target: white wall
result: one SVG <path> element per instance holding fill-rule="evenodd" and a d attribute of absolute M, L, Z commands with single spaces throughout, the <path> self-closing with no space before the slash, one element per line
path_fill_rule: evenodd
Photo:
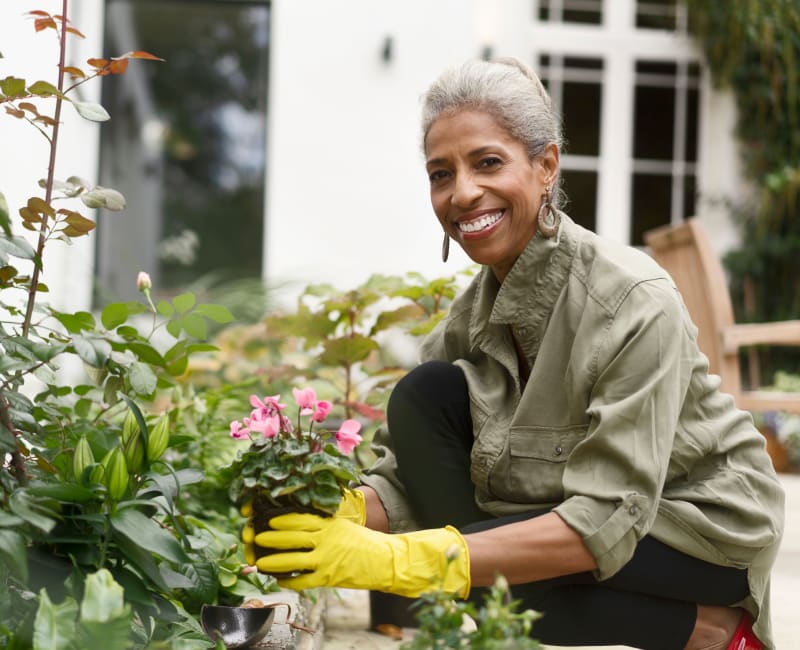
<path fill-rule="evenodd" d="M 328 281 L 341 288 L 351 288 L 373 273 L 400 274 L 414 270 L 433 278 L 467 267 L 471 262 L 456 245 L 452 246 L 450 260 L 445 266 L 440 259 L 442 231 L 430 207 L 423 159 L 419 146 L 420 96 L 445 66 L 479 55 L 480 49 L 473 20 L 474 0 L 341 0 L 274 0 L 270 80 L 266 248 L 267 259 L 266 278 L 271 285 L 289 281 L 289 296 L 310 281 Z M 386 36 L 392 38 L 392 59 L 386 64 L 380 54 Z"/>
<path fill-rule="evenodd" d="M 61 14 L 62 2 L 58 0 L 2 0 L 0 6 L 0 78 L 11 76 L 25 79 L 30 84 L 39 79 L 57 84 L 58 45 L 55 32 L 51 29 L 35 33 L 32 19 L 24 14 L 32 9 L 41 9 L 54 14 Z M 0 190 L 7 198 L 16 234 L 32 234 L 21 228 L 18 211 L 32 195 L 44 197 L 44 192 L 38 185 L 38 180 L 47 177 L 49 149 L 46 139 L 33 127 L 2 112 L 0 116 L 0 145 L 2 152 L 0 163 Z M 58 242 L 50 242 L 45 250 L 43 280 L 50 288 L 49 302 L 59 309 L 70 310 L 87 309 L 90 303 L 94 249 L 93 236 L 80 238 L 71 246 Z M 96 125 L 80 118 L 72 107 L 64 104 L 55 178 L 62 180 L 74 174 L 95 182 L 97 175 L 99 130 Z M 102 55 L 102 0 L 82 0 L 70 3 L 70 20 L 73 26 L 85 35 L 86 39 L 68 38 L 67 63 L 86 69 L 86 59 Z M 81 89 L 81 99 L 85 101 L 99 101 L 100 84 L 96 81 L 85 84 Z M 79 202 L 60 202 L 58 206 L 77 210 L 90 219 L 94 214 Z M 54 100 L 36 100 L 41 112 L 52 114 Z M 28 262 L 17 260 L 19 271 L 32 271 Z"/>

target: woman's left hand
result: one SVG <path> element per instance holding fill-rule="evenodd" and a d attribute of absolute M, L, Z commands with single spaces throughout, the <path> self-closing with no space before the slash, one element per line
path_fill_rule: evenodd
<path fill-rule="evenodd" d="M 278 580 L 281 587 L 299 590 L 326 586 L 383 591 L 409 597 L 417 597 L 423 593 L 436 590 L 453 592 L 465 598 L 470 591 L 469 557 L 466 541 L 454 527 L 423 530 L 410 533 L 390 534 L 374 531 L 340 517 L 324 518 L 309 514 L 292 513 L 270 519 L 270 529 L 255 536 L 254 543 L 258 546 L 283 550 L 257 559 L 256 566 L 264 573 L 284 573 L 303 572 L 299 576 Z"/>

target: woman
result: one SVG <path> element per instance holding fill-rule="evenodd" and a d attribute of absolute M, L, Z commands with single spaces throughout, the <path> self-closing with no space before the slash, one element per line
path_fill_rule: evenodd
<path fill-rule="evenodd" d="M 546 92 L 532 70 L 514 60 L 469 62 L 440 76 L 424 97 L 423 142 L 433 208 L 444 230 L 443 258 L 452 239 L 483 269 L 422 346 L 422 363 L 397 384 L 388 406 L 388 432 L 376 447 L 379 460 L 332 520 L 293 514 L 272 520 L 275 531 L 258 535 L 257 545 L 306 549 L 259 559 L 259 570 L 308 572 L 281 583 L 294 589 L 326 585 L 372 589 L 412 596 L 427 591 L 450 557 L 443 587 L 464 596 L 503 573 L 524 606 L 544 613 L 533 629 L 536 638 L 553 645 L 625 645 L 650 649 L 772 649 L 768 607 L 769 575 L 783 530 L 783 494 L 753 420 L 721 392 L 696 344 L 696 331 L 670 278 L 645 253 L 601 239 L 558 210 L 560 128 Z"/>

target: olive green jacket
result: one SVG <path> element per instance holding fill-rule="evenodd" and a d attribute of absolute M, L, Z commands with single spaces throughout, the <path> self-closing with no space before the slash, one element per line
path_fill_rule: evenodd
<path fill-rule="evenodd" d="M 772 649 L 769 614 L 769 575 L 783 531 L 784 494 L 750 414 L 737 410 L 730 396 L 719 392 L 719 377 L 708 374 L 708 360 L 697 348 L 696 330 L 670 277 L 647 254 L 600 238 L 563 216 L 558 236 L 551 240 L 535 235 L 501 286 L 487 267 L 452 304 L 449 315 L 422 344 L 421 360 L 449 360 L 462 368 L 468 381 L 474 438 L 470 467 L 477 505 L 491 514 L 502 515 L 550 506 L 580 535 L 597 562 L 596 578 L 602 580 L 616 573 L 631 557 L 638 541 L 647 534 L 684 553 L 719 565 L 748 568 L 751 596 L 742 603 L 757 619 L 755 632 Z M 385 435 L 386 445 L 376 444 L 377 462 L 363 481 L 378 491 L 394 532 L 419 528 L 395 472 L 395 460 Z M 512 330 L 532 370 L 526 383 L 520 377 Z"/>

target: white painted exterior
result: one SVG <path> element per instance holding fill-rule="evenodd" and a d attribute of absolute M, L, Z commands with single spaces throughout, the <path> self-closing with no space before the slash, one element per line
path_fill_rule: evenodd
<path fill-rule="evenodd" d="M 419 97 L 443 67 L 477 55 L 488 45 L 495 55 L 513 55 L 533 63 L 540 52 L 605 57 L 597 232 L 627 242 L 629 230 L 633 56 L 697 58 L 691 42 L 667 33 L 643 36 L 630 29 L 634 0 L 606 0 L 606 20 L 602 29 L 577 25 L 534 23 L 535 7 L 531 0 L 273 0 L 270 80 L 264 276 L 270 286 L 285 285 L 288 300 L 309 282 L 330 282 L 341 288 L 350 288 L 374 273 L 400 274 L 415 270 L 431 278 L 466 267 L 470 260 L 454 245 L 447 266 L 440 261 L 441 231 L 429 204 L 418 131 Z M 703 196 L 737 196 L 740 184 L 733 130 L 735 112 L 730 96 L 714 92 L 704 74 L 701 110 L 698 186 Z M 0 74 L 54 79 L 55 40 L 43 35 L 35 36 L 22 13 L 32 8 L 26 0 L 3 0 L 0 4 Z M 3 152 L 0 189 L 7 197 L 12 214 L 37 190 L 36 182 L 46 171 L 45 141 L 35 132 L 25 133 L 18 121 L 0 114 L 0 140 Z M 69 249 L 57 243 L 48 251 L 46 280 L 53 290 L 54 304 L 65 309 L 89 308 L 94 254 L 88 238 Z M 57 177 L 75 174 L 97 179 L 97 128 L 67 112 Z M 102 0 L 71 2 L 73 23 L 90 37 L 72 55 L 78 62 L 102 52 Z M 735 243 L 735 231 L 724 212 L 700 200 L 697 210 L 715 232 L 714 241 L 721 253 Z M 60 0 L 39 0 L 35 6 L 58 13 Z M 381 56 L 388 37 L 393 54 L 388 62 Z M 100 84 L 88 84 L 85 90 L 96 100 Z"/>

